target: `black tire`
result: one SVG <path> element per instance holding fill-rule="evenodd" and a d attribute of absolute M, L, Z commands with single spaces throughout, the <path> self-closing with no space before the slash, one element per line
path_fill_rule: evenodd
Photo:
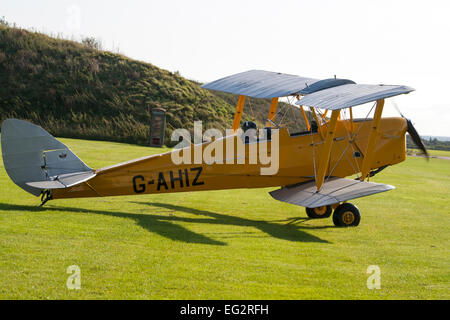
<path fill-rule="evenodd" d="M 316 219 L 327 218 L 331 216 L 332 210 L 331 206 L 327 205 L 329 206 L 325 206 L 314 208 L 306 208 L 306 212 L 308 217 L 312 219 Z"/>
<path fill-rule="evenodd" d="M 332 218 L 333 222 L 336 227 L 342 227 L 342 224 L 341 226 L 340 222 L 337 217 L 338 217 L 337 213 L 337 209 L 340 207 L 338 207 L 334 210 Z"/>
<path fill-rule="evenodd" d="M 334 211 L 333 216 L 333 223 L 338 227 L 353 227 L 359 225 L 361 219 L 361 215 L 359 209 L 354 205 L 350 203 L 343 203 L 337 207 Z"/>

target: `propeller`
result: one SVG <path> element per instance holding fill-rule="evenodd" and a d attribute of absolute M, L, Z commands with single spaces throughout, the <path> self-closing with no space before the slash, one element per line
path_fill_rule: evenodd
<path fill-rule="evenodd" d="M 422 152 L 426 157 L 428 161 L 429 155 L 426 148 L 421 139 L 411 120 L 407 118 L 403 115 L 395 102 L 396 101 L 392 101 L 393 104 L 396 109 L 399 113 L 401 117 L 405 119 L 407 123 L 407 131 L 414 143 Z"/>

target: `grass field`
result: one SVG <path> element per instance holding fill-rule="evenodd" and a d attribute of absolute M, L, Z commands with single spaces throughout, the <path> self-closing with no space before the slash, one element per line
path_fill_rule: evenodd
<path fill-rule="evenodd" d="M 427 150 L 429 154 L 432 158 L 434 156 L 443 157 L 450 157 L 450 151 L 444 150 Z M 411 153 L 416 154 L 421 154 L 421 151 L 417 149 L 408 149 Z"/>
<path fill-rule="evenodd" d="M 439 156 L 450 157 L 450 151 L 446 150 L 428 150 L 431 156 Z"/>
<path fill-rule="evenodd" d="M 421 158 L 409 157 L 406 162 L 385 170 L 373 180 L 394 185 L 398 188 L 386 193 L 355 200 L 363 215 L 360 227 L 345 229 L 334 227 L 331 220 L 308 220 L 302 208 L 273 200 L 268 194 L 269 189 L 238 190 L 93 199 L 57 200 L 49 202 L 44 208 L 38 208 L 39 200 L 21 190 L 10 181 L 2 167 L 0 171 L 2 190 L 0 197 L 0 299 L 110 299 L 114 298 L 153 299 L 443 299 L 450 299 L 450 160 L 432 159 L 428 162 Z M 96 168 L 156 152 L 161 150 L 115 143 L 62 139 L 85 163 Z M 368 265 L 378 265 L 381 270 L 381 290 L 369 290 L 366 285 Z M 68 290 L 66 268 L 77 264 L 81 270 L 81 290 Z"/>

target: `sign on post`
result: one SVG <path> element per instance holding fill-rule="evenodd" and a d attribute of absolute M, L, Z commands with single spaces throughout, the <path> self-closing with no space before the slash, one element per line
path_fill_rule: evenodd
<path fill-rule="evenodd" d="M 153 108 L 151 111 L 150 137 L 150 147 L 162 147 L 164 143 L 165 123 L 166 117 L 166 113 L 165 109 L 159 108 Z"/>

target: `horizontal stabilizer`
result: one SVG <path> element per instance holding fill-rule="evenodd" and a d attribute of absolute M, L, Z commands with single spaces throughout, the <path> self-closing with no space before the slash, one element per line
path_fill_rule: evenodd
<path fill-rule="evenodd" d="M 51 178 L 54 180 L 49 180 L 33 182 L 27 182 L 26 184 L 30 186 L 35 188 L 46 189 L 54 189 L 67 188 L 81 183 L 91 179 L 97 175 L 92 171 L 82 172 L 77 173 L 65 174 Z"/>
<path fill-rule="evenodd" d="M 317 191 L 315 181 L 310 181 L 296 185 L 286 187 L 270 192 L 270 194 L 274 199 L 285 202 L 305 207 L 314 208 L 338 203 L 357 198 L 366 196 L 394 189 L 394 186 L 389 185 L 335 177 L 330 177 L 323 185 L 322 189 L 318 193 Z"/>

